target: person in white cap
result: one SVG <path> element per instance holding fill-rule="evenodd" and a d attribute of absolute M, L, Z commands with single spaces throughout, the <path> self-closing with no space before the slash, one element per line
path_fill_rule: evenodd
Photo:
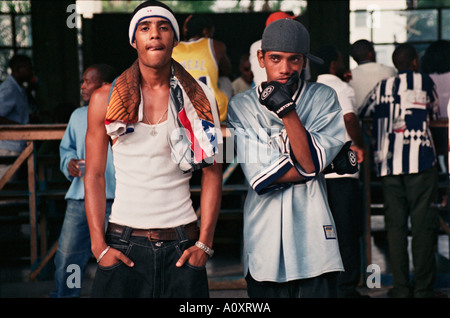
<path fill-rule="evenodd" d="M 234 97 L 230 101 L 228 108 L 228 126 L 236 141 L 237 157 L 250 187 L 246 199 L 244 210 L 244 273 L 246 277 L 248 295 L 253 298 L 270 297 L 337 297 L 337 274 L 343 270 L 334 222 L 327 201 L 325 180 L 322 172 L 327 168 L 342 149 L 345 141 L 345 128 L 342 112 L 334 90 L 325 85 L 301 80 L 299 75 L 309 59 L 318 62 L 322 61 L 309 53 L 309 33 L 300 22 L 290 19 L 282 19 L 271 23 L 266 27 L 262 37 L 262 45 L 258 55 L 260 66 L 266 69 L 267 82 Z"/>
<path fill-rule="evenodd" d="M 178 24 L 170 8 L 158 1 L 145 1 L 134 10 L 129 28 L 130 44 L 136 49 L 138 57 L 134 64 L 117 78 L 113 84 L 94 91 L 89 108 L 86 142 L 86 170 L 85 174 L 86 212 L 90 230 L 92 251 L 99 265 L 92 289 L 92 297 L 178 297 L 209 297 L 209 292 L 205 266 L 207 259 L 213 255 L 213 239 L 221 198 L 222 168 L 216 157 L 220 155 L 220 125 L 217 106 L 213 93 L 207 86 L 196 80 L 178 63 L 171 58 L 172 51 L 180 39 Z M 116 191 L 106 235 L 104 229 L 105 180 L 103 176 L 109 142 L 112 146 L 116 179 Z M 201 213 L 200 227 L 191 201 L 189 181 L 194 171 L 202 171 Z"/>

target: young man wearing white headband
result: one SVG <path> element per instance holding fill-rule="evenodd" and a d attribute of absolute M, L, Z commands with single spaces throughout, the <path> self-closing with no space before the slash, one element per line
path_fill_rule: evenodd
<path fill-rule="evenodd" d="M 249 296 L 258 298 L 267 297 L 336 297 L 336 283 L 337 273 L 343 270 L 334 222 L 327 202 L 325 180 L 322 173 L 339 152 L 345 142 L 345 128 L 341 109 L 334 91 L 325 85 L 305 82 L 299 78 L 308 58 L 314 61 L 321 61 L 309 53 L 309 33 L 300 22 L 290 19 L 282 19 L 271 23 L 266 27 L 262 37 L 262 45 L 258 55 L 260 66 L 266 70 L 268 81 L 232 98 L 228 106 L 228 124 L 236 138 L 237 157 L 250 186 L 244 209 L 244 266 Z"/>
<path fill-rule="evenodd" d="M 177 63 L 171 59 L 172 50 L 179 40 L 179 26 L 170 8 L 157 1 L 147 1 L 137 7 L 133 13 L 129 29 L 130 43 L 137 52 L 138 58 L 132 66 L 116 79 L 112 85 L 100 89 L 93 94 L 89 108 L 88 129 L 86 140 L 86 211 L 90 229 L 93 253 L 99 265 L 92 292 L 92 297 L 208 297 L 208 286 L 205 268 L 206 261 L 213 253 L 212 247 L 214 231 L 220 205 L 222 172 L 221 165 L 215 162 L 221 140 L 217 106 L 212 92 L 203 84 L 195 80 Z M 104 171 L 107 146 L 111 141 L 116 175 L 116 192 L 106 236 L 104 232 Z M 190 197 L 189 181 L 193 172 L 202 169 L 201 216 L 200 228 Z"/>

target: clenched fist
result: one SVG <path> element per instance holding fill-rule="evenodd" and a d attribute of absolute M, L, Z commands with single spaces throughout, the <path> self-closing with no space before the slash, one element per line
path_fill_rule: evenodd
<path fill-rule="evenodd" d="M 271 111 L 274 112 L 281 118 L 285 115 L 291 111 L 295 109 L 295 104 L 292 99 L 293 91 L 298 83 L 299 79 L 298 73 L 294 71 L 294 73 L 285 84 L 280 83 L 276 81 L 272 81 L 268 83 L 263 83 L 262 86 L 263 90 L 259 98 L 260 103 L 265 106 Z"/>

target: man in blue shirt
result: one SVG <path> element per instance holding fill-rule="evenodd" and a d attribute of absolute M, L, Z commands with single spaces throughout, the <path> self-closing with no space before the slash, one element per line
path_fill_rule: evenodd
<path fill-rule="evenodd" d="M 71 181 L 71 185 L 65 197 L 67 201 L 66 213 L 58 242 L 58 246 L 55 258 L 55 264 L 56 268 L 55 275 L 56 290 L 51 293 L 51 297 L 79 297 L 81 292 L 81 283 L 86 265 L 92 254 L 90 246 L 90 235 L 85 210 L 84 176 L 85 140 L 87 125 L 88 106 L 84 106 L 75 110 L 71 116 L 65 133 L 60 145 L 60 168 L 67 179 Z M 100 64 L 96 64 L 87 68 L 84 73 L 81 91 L 83 102 L 88 105 L 92 94 L 95 90 L 105 84 L 110 83 L 114 80 L 115 73 L 111 66 Z M 111 148 L 109 150 L 105 173 L 107 206 L 106 211 L 106 221 L 110 213 L 115 191 L 115 173 L 112 158 Z M 81 277 L 71 278 L 75 268 L 70 266 L 77 265 Z"/>
<path fill-rule="evenodd" d="M 0 86 L 0 124 L 20 124 L 24 125 L 29 123 L 29 102 L 25 88 L 23 85 L 30 82 L 34 76 L 32 63 L 29 57 L 21 55 L 16 55 L 11 59 L 9 64 L 11 71 L 11 73 Z M 0 140 L 0 156 L 17 156 L 22 152 L 26 145 L 26 141 Z M 10 165 L 6 165 L 0 164 L 0 178 L 4 175 L 9 168 Z"/>
<path fill-rule="evenodd" d="M 377 176 L 381 178 L 385 208 L 385 220 L 393 280 L 393 287 L 388 294 L 393 297 L 432 297 L 435 273 L 435 258 L 434 253 L 438 227 L 438 213 L 431 205 L 435 198 L 437 186 L 436 154 L 429 124 L 431 119 L 438 119 L 439 106 L 434 83 L 428 75 L 419 73 L 419 59 L 414 47 L 407 43 L 398 46 L 391 57 L 398 71 L 398 75 L 379 82 L 363 103 L 360 116 L 373 118 L 373 140 L 374 160 Z M 414 274 L 412 285 L 410 281 L 409 271 L 408 242 L 408 222 L 409 218 L 411 225 Z"/>
<path fill-rule="evenodd" d="M 299 75 L 309 59 L 313 61 L 322 61 L 309 53 L 309 33 L 300 22 L 290 19 L 282 19 L 269 24 L 263 33 L 261 49 L 258 53 L 258 59 L 261 67 L 265 68 L 268 81 L 231 99 L 228 108 L 228 125 L 236 142 L 237 158 L 250 185 L 244 208 L 244 269 L 247 281 L 247 288 L 249 297 L 337 297 L 337 273 L 343 270 L 334 222 L 327 201 L 325 180 L 322 172 L 332 161 L 341 149 L 345 141 L 345 127 L 341 108 L 334 90 L 322 84 L 310 83 L 301 80 Z"/>

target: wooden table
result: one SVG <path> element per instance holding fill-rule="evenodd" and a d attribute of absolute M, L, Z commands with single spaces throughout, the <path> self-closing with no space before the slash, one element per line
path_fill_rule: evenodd
<path fill-rule="evenodd" d="M 0 140 L 27 140 L 27 146 L 17 158 L 6 173 L 0 180 L 0 192 L 6 184 L 22 164 L 26 161 L 28 167 L 27 171 L 28 177 L 29 205 L 29 221 L 31 229 L 30 238 L 30 257 L 32 265 L 37 259 L 38 255 L 37 246 L 37 224 L 36 191 L 34 142 L 48 140 L 61 140 L 63 136 L 67 126 L 66 124 L 35 124 L 31 125 L 0 125 Z M 47 248 L 46 243 L 45 222 L 41 222 L 41 246 L 42 254 L 45 254 Z"/>

